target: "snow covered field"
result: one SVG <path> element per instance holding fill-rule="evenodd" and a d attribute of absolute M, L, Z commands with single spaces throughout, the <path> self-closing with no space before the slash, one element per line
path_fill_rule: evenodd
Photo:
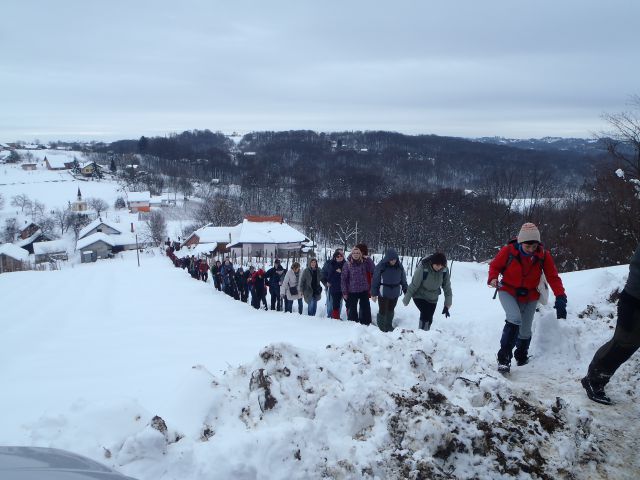
<path fill-rule="evenodd" d="M 212 284 L 195 281 L 158 251 L 142 255 L 138 268 L 134 251 L 112 260 L 44 272 L 21 272 L 0 275 L 0 377 L 4 385 L 0 401 L 0 443 L 60 447 L 84 454 L 140 479 L 474 478 L 516 478 L 635 479 L 640 477 L 639 440 L 636 423 L 640 415 L 639 361 L 637 354 L 619 370 L 607 390 L 616 405 L 607 407 L 588 401 L 579 383 L 596 348 L 611 336 L 616 305 L 608 300 L 612 292 L 623 285 L 628 266 L 562 274 L 569 300 L 567 320 L 556 320 L 552 307 L 543 307 L 535 317 L 531 364 L 514 368 L 508 379 L 495 372 L 495 356 L 504 319 L 501 307 L 485 284 L 487 265 L 455 263 L 452 278 L 454 298 L 449 320 L 437 312 L 431 332 L 415 331 L 419 313 L 413 304 L 396 308 L 397 330 L 386 335 L 377 329 L 319 317 L 259 311 L 213 290 Z"/>

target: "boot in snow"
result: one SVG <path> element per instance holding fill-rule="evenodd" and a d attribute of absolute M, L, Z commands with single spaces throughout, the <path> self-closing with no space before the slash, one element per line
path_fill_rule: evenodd
<path fill-rule="evenodd" d="M 588 397 L 593 401 L 606 405 L 611 405 L 612 403 L 611 399 L 607 396 L 604 390 L 604 386 L 602 385 L 594 384 L 587 376 L 581 379 L 581 383 L 584 388 L 586 392 Z"/>

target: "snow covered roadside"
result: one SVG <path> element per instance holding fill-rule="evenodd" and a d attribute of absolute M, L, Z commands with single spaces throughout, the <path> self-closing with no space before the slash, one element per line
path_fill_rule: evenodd
<path fill-rule="evenodd" d="M 4 310 L 0 323 L 0 376 L 10 388 L 0 399 L 0 443 L 54 446 L 82 453 L 140 479 L 201 478 L 434 478 L 637 478 L 640 471 L 633 420 L 640 418 L 637 355 L 620 370 L 608 390 L 617 405 L 607 408 L 586 400 L 578 381 L 596 348 L 611 334 L 607 324 L 615 306 L 606 299 L 624 281 L 626 266 L 562 275 L 569 295 L 569 319 L 559 322 L 547 306 L 537 316 L 531 353 L 536 357 L 506 380 L 495 372 L 495 354 L 504 317 L 485 284 L 486 265 L 456 264 L 453 273 L 454 303 L 450 320 L 437 315 L 432 332 L 414 332 L 418 312 L 413 305 L 397 308 L 398 329 L 391 334 L 345 322 L 255 310 L 218 293 L 210 285 L 195 281 L 161 255 L 143 256 L 137 269 L 134 253 L 119 259 L 52 272 L 22 272 L 0 276 L 0 300 Z"/>

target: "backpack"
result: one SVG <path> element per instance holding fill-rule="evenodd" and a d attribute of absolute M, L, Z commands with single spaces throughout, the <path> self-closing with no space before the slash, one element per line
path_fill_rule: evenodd
<path fill-rule="evenodd" d="M 543 246 L 544 253 L 542 258 L 535 256 L 535 262 L 540 264 L 541 272 L 542 272 L 538 286 L 536 288 L 540 296 L 539 295 L 538 303 L 542 305 L 547 305 L 549 297 L 549 287 L 546 281 L 546 278 L 544 274 L 544 262 L 546 259 L 547 251 Z M 503 269 L 501 270 L 500 275 L 502 275 L 516 256 L 509 252 L 509 256 L 507 261 Z M 508 243 L 514 243 L 517 241 L 515 239 Z M 518 262 L 520 257 L 518 255 Z"/>

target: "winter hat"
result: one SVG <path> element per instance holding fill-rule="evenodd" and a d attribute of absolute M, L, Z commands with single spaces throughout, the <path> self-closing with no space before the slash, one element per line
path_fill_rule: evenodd
<path fill-rule="evenodd" d="M 518 243 L 523 243 L 529 241 L 533 241 L 540 242 L 540 233 L 536 225 L 532 223 L 523 224 L 517 237 Z"/>
<path fill-rule="evenodd" d="M 439 252 L 432 254 L 428 259 L 430 264 L 433 265 L 440 265 L 445 266 L 447 265 L 447 261 L 446 257 L 443 253 Z"/>

